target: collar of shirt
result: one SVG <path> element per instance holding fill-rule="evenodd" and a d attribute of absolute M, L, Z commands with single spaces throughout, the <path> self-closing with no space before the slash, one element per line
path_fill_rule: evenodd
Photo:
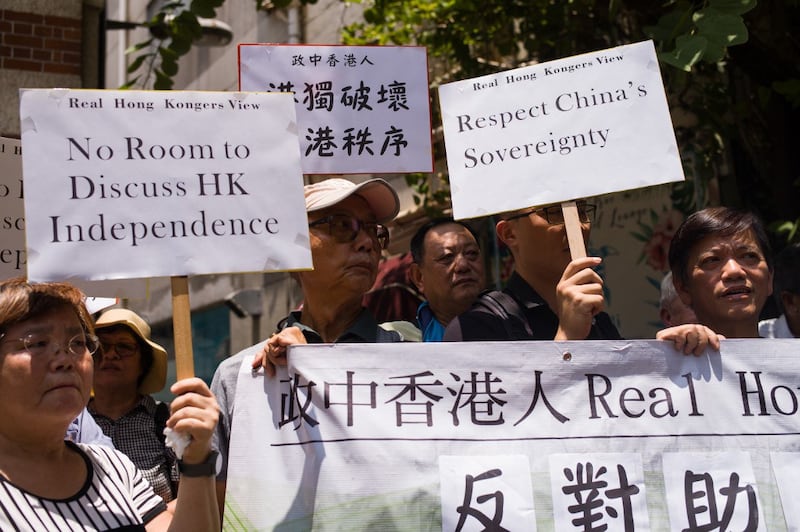
<path fill-rule="evenodd" d="M 514 270 L 507 283 L 504 291 L 513 297 L 524 307 L 528 309 L 538 307 L 543 305 L 547 306 L 547 302 Z"/>
<path fill-rule="evenodd" d="M 423 342 L 435 342 L 442 341 L 445 329 L 435 316 L 427 301 L 420 304 L 418 308 L 416 317 L 418 325 L 422 332 L 422 338 Z"/>
<path fill-rule="evenodd" d="M 154 417 L 157 405 L 152 396 L 148 395 L 143 395 L 135 405 L 126 413 L 122 417 L 128 416 L 140 409 L 144 410 L 149 416 Z M 99 416 L 105 417 L 95 411 L 93 405 L 93 400 L 90 400 L 87 409 L 95 418 Z"/>
<path fill-rule="evenodd" d="M 345 342 L 346 343 L 374 343 L 377 341 L 379 325 L 369 310 L 363 307 L 362 310 L 353 324 L 342 333 L 335 341 L 335 343 Z M 302 332 L 308 343 L 324 343 L 320 335 L 316 331 L 300 322 L 301 311 L 292 311 L 289 316 L 278 325 L 279 330 L 292 326 L 298 327 Z"/>

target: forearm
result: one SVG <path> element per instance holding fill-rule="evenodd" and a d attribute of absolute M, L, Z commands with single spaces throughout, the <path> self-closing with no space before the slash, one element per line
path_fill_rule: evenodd
<path fill-rule="evenodd" d="M 221 523 L 216 493 L 216 481 L 214 476 L 200 477 L 187 477 L 182 475 L 180 481 L 177 500 L 175 505 L 173 518 L 169 530 L 182 531 L 219 531 Z"/>

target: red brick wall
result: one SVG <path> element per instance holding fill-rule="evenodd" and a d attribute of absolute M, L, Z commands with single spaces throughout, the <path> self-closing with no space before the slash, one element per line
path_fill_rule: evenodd
<path fill-rule="evenodd" d="M 77 19 L 6 10 L 0 10 L 0 68 L 52 73 L 81 75 L 81 21 Z"/>

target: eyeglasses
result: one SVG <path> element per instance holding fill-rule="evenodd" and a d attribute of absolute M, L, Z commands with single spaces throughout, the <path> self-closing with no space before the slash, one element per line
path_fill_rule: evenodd
<path fill-rule="evenodd" d="M 552 205 L 547 207 L 535 208 L 507 217 L 505 221 L 509 221 L 525 217 L 535 213 L 540 215 L 546 220 L 549 225 L 560 225 L 564 223 L 563 211 L 561 205 Z M 596 211 L 596 206 L 592 204 L 588 204 L 584 202 L 577 202 L 577 208 L 580 223 L 591 223 Z"/>
<path fill-rule="evenodd" d="M 326 224 L 328 233 L 339 243 L 348 243 L 354 241 L 357 237 L 359 232 L 363 229 L 372 239 L 378 243 L 381 249 L 385 249 L 389 243 L 389 231 L 384 225 L 372 222 L 365 222 L 351 216 L 343 214 L 334 214 L 314 221 L 309 223 L 309 227 L 313 227 Z"/>
<path fill-rule="evenodd" d="M 104 354 L 110 353 L 112 348 L 119 358 L 127 358 L 133 356 L 138 352 L 139 348 L 138 344 L 129 342 L 121 342 L 117 343 L 107 342 L 100 339 L 100 351 Z"/>
<path fill-rule="evenodd" d="M 52 353 L 57 353 L 61 348 L 73 355 L 79 356 L 86 353 L 93 354 L 97 351 L 99 343 L 97 337 L 93 335 L 78 334 L 69 339 L 65 344 L 60 344 L 52 337 L 48 335 L 39 333 L 31 333 L 17 340 L 22 343 L 25 350 L 35 357 L 42 357 Z M 2 334 L 0 338 L 6 335 Z"/>

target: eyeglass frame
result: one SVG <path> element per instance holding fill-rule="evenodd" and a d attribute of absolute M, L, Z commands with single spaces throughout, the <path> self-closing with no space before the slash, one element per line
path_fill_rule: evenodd
<path fill-rule="evenodd" d="M 100 346 L 99 338 L 95 335 L 86 333 L 78 333 L 69 338 L 65 345 L 57 345 L 56 353 L 62 349 L 70 354 L 74 356 L 79 356 L 87 352 L 93 356 L 97 353 Z M 29 334 L 16 340 L 22 343 L 24 350 L 35 356 L 42 356 L 33 351 L 29 345 L 29 338 L 34 336 L 34 332 Z M 80 337 L 84 340 L 84 351 L 75 353 L 69 346 L 75 339 Z M 0 333 L 0 342 L 6 337 L 6 333 Z M 48 343 L 50 343 L 50 337 L 48 337 Z M 94 347 L 90 348 L 90 342 Z"/>
<path fill-rule="evenodd" d="M 104 345 L 112 346 L 117 358 L 129 358 L 134 356 L 137 352 L 141 352 L 141 346 L 137 341 L 127 342 L 103 342 L 98 336 L 98 342 L 99 346 L 97 352 L 104 355 L 108 352 Z M 121 345 L 125 346 L 126 350 L 129 345 L 133 345 L 133 351 L 128 354 L 124 354 L 117 349 Z"/>
<path fill-rule="evenodd" d="M 389 244 L 390 238 L 389 230 L 385 225 L 375 222 L 365 222 L 354 216 L 342 213 L 340 214 L 332 214 L 309 223 L 309 227 L 313 227 L 327 223 L 328 227 L 327 233 L 340 243 L 349 243 L 355 241 L 360 231 L 363 230 L 374 240 L 378 243 L 380 249 L 387 249 Z M 352 235 L 348 240 L 343 240 L 335 235 L 332 230 L 332 223 L 335 218 L 345 218 L 349 219 L 351 223 Z M 371 233 L 368 228 L 375 226 L 375 234 Z M 355 220 L 355 227 L 352 225 Z"/>
<path fill-rule="evenodd" d="M 510 221 L 525 217 L 535 213 L 542 213 L 544 218 L 549 225 L 564 225 L 562 205 L 558 205 L 552 205 L 541 207 L 532 208 L 520 213 L 515 214 L 505 218 L 505 221 Z M 584 202 L 577 202 L 577 210 L 580 223 L 592 223 L 597 206 Z M 562 221 L 554 222 L 550 222 L 550 216 L 555 214 L 557 211 L 560 216 Z M 586 219 L 581 219 L 582 211 Z"/>

